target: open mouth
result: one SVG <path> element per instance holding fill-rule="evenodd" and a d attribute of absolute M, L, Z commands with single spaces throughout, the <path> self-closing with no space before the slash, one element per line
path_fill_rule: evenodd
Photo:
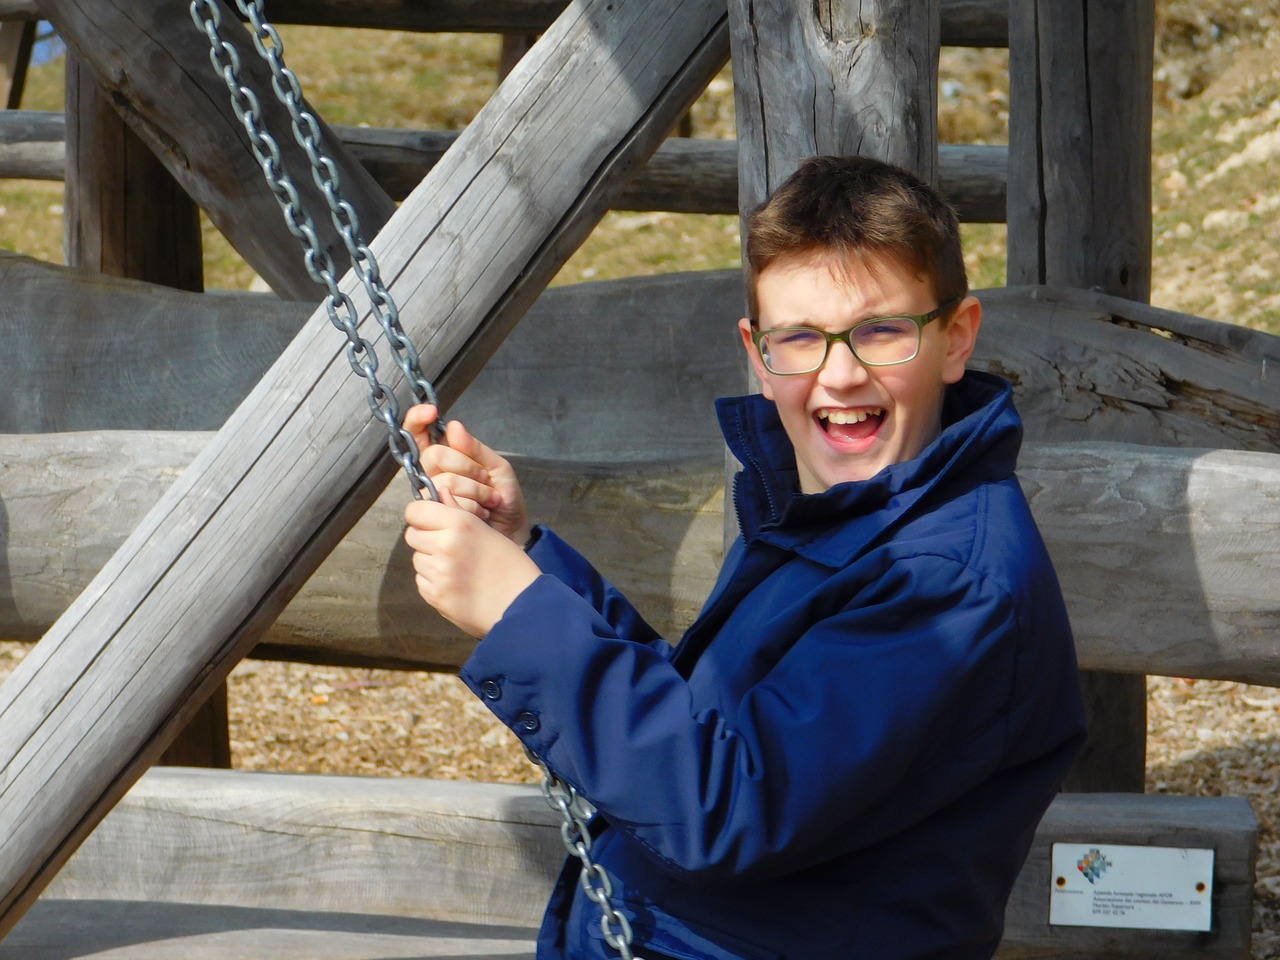
<path fill-rule="evenodd" d="M 849 442 L 861 440 L 871 437 L 878 431 L 884 420 L 884 408 L 844 409 L 823 409 L 818 411 L 817 420 L 820 427 L 832 438 Z"/>

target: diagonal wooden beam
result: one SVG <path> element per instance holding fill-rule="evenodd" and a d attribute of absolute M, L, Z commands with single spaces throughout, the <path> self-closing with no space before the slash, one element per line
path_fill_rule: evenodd
<path fill-rule="evenodd" d="M 343 342 L 319 309 L 246 400 L 0 690 L 0 935 L 8 930 L 87 833 L 152 762 L 194 701 L 220 682 L 384 487 L 394 470 L 386 455 L 385 430 L 369 416 L 365 385 L 350 373 Z M 654 4 L 585 0 L 573 3 L 514 70 L 455 146 L 390 220 L 373 244 L 382 272 L 400 306 L 406 331 L 417 342 L 447 404 L 607 209 L 611 195 L 645 159 L 728 58 L 726 11 L 720 0 Z M 408 397 L 392 363 L 381 370 L 403 402 Z M 342 283 L 360 305 L 366 301 L 353 276 Z M 362 329 L 387 354 L 369 322 Z"/>
<path fill-rule="evenodd" d="M 288 231 L 276 201 L 251 150 L 249 138 L 232 107 L 226 85 L 209 60 L 209 40 L 194 24 L 186 1 L 157 3 L 152 0 L 98 0 L 90 5 L 72 0 L 42 0 L 42 10 L 83 64 L 95 74 L 105 95 L 235 248 L 281 297 L 317 302 L 323 294 L 305 271 L 298 242 Z M 312 211 L 317 235 L 341 270 L 350 262 L 342 242 L 330 221 L 322 194 L 313 182 L 307 158 L 292 135 L 288 113 L 272 94 L 270 70 L 254 50 L 248 32 L 224 5 L 221 36 L 239 50 L 244 84 L 256 93 L 261 104 L 264 128 L 272 133 L 304 205 Z M 357 212 L 365 236 L 374 236 L 396 208 L 393 202 L 321 122 L 327 148 L 338 169 L 344 194 Z"/>

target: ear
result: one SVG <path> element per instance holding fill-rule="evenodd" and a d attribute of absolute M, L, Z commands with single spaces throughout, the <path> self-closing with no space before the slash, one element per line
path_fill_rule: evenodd
<path fill-rule="evenodd" d="M 746 354 L 757 379 L 761 385 L 761 392 L 768 399 L 774 399 L 771 384 L 768 373 L 763 364 L 752 338 L 752 330 L 751 321 L 747 318 L 741 318 L 738 325 Z"/>
<path fill-rule="evenodd" d="M 967 363 L 973 353 L 981 322 L 982 310 L 980 301 L 971 295 L 964 298 L 954 312 L 943 332 L 946 339 L 946 352 L 943 368 L 943 382 L 948 383 L 955 383 L 963 377 Z"/>

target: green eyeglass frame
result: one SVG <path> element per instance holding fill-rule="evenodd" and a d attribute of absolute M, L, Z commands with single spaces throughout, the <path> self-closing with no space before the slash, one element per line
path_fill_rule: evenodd
<path fill-rule="evenodd" d="M 963 297 L 955 297 L 927 313 L 916 315 L 905 314 L 868 318 L 843 331 L 832 333 L 808 326 L 780 327 L 764 330 L 759 327 L 759 319 L 751 318 L 752 340 L 768 371 L 779 376 L 804 375 L 823 368 L 833 343 L 844 342 L 863 366 L 876 367 L 892 366 L 910 362 L 918 355 L 921 333 L 927 324 L 951 311 L 962 302 Z M 910 320 L 917 326 L 916 350 L 907 358 L 884 362 L 867 361 L 860 356 L 853 342 L 853 332 L 870 324 L 882 323 L 888 320 Z M 765 350 L 761 347 L 761 341 L 766 335 L 789 330 L 803 330 L 823 336 L 826 341 L 825 349 L 820 361 L 809 369 L 785 372 L 774 370 L 769 364 Z"/>

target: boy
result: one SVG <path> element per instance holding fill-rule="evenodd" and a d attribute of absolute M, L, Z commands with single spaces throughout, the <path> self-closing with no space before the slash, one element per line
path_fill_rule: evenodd
<path fill-rule="evenodd" d="M 614 906 L 632 923 L 637 954 L 650 958 L 990 958 L 1001 936 L 1004 907 L 1038 822 L 1084 738 L 1072 639 L 1056 578 L 1013 472 L 1022 431 L 1005 381 L 964 370 L 979 329 L 982 307 L 968 292 L 955 213 L 938 194 L 902 170 L 865 158 L 815 158 L 806 162 L 749 220 L 752 317 L 739 321 L 740 338 L 763 394 L 718 402 L 727 443 L 743 466 L 733 485 L 740 531 L 702 614 L 674 649 L 657 636 L 625 599 L 552 532 L 530 525 L 511 466 L 454 422 L 446 446 L 424 446 L 424 462 L 446 501 L 411 503 L 406 512 L 419 592 L 448 618 L 482 639 L 461 676 L 547 765 L 597 807 L 592 857 L 612 878 Z M 571 860 L 554 894 L 539 939 L 538 957 L 612 957 Z M 417 407 L 406 420 L 422 445 L 435 408 Z"/>

